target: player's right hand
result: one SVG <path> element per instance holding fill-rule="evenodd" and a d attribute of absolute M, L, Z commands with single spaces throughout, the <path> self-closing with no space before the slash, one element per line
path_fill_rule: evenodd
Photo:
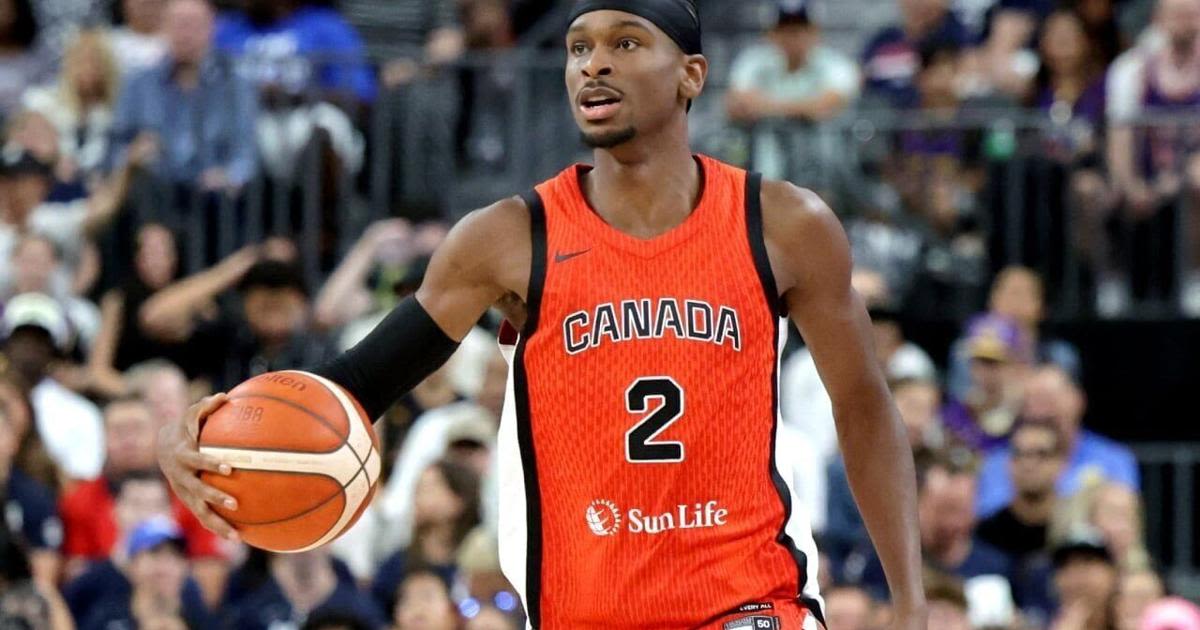
<path fill-rule="evenodd" d="M 189 408 L 183 419 L 164 426 L 158 435 L 157 450 L 159 465 L 176 495 L 198 518 L 205 527 L 228 540 L 237 540 L 237 534 L 233 527 L 213 511 L 209 504 L 220 505 L 227 510 L 237 510 L 236 500 L 227 494 L 202 482 L 199 477 L 201 470 L 227 476 L 233 472 L 230 465 L 199 451 L 198 440 L 200 422 L 219 408 L 227 401 L 226 395 L 221 393 L 207 397 Z"/>

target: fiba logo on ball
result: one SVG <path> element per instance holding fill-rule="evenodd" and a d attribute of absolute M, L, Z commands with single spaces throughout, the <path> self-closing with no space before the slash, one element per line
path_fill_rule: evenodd
<path fill-rule="evenodd" d="M 586 510 L 586 518 L 588 526 L 595 535 L 603 537 L 614 535 L 619 531 L 621 522 L 620 512 L 615 504 L 611 501 L 598 499 L 593 501 Z"/>

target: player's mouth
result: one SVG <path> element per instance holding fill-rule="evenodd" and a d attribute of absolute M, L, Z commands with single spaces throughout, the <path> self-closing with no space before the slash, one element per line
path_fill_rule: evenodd
<path fill-rule="evenodd" d="M 579 108 L 588 122 L 600 122 L 614 117 L 620 109 L 622 102 L 621 94 L 613 89 L 602 88 L 589 88 L 582 91 L 579 96 Z"/>

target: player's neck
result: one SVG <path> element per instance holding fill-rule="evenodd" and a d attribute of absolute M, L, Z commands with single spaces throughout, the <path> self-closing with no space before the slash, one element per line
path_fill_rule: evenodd
<path fill-rule="evenodd" d="M 681 138 L 643 137 L 613 150 L 596 150 L 594 167 L 585 180 L 585 193 L 592 206 L 604 220 L 618 230 L 639 238 L 652 238 L 668 231 L 686 220 L 699 202 L 703 181 L 686 139 L 686 132 Z"/>

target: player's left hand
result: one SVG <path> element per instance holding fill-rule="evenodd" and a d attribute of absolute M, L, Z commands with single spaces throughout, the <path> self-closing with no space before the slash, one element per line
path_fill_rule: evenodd
<path fill-rule="evenodd" d="M 229 540 L 237 540 L 237 534 L 233 527 L 213 511 L 209 504 L 221 505 L 230 510 L 237 509 L 236 499 L 223 492 L 203 483 L 199 477 L 201 470 L 227 476 L 233 472 L 230 465 L 200 452 L 198 442 L 200 423 L 228 400 L 223 393 L 208 397 L 192 406 L 181 420 L 165 425 L 159 433 L 157 448 L 160 467 L 178 498 L 192 511 L 206 528 Z"/>

